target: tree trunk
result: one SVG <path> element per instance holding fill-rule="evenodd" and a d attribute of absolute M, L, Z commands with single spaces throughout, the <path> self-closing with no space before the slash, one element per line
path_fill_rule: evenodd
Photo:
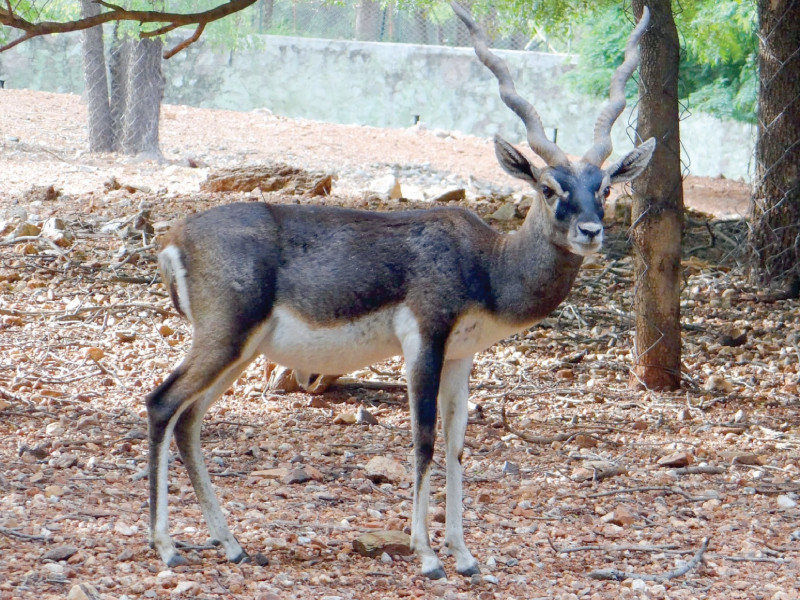
<path fill-rule="evenodd" d="M 122 151 L 122 143 L 126 109 L 126 105 L 128 97 L 128 74 L 130 58 L 134 41 L 128 38 L 120 39 L 115 32 L 114 41 L 111 48 L 109 60 L 110 86 L 110 101 L 114 146 L 114 151 Z"/>
<path fill-rule="evenodd" d="M 158 140 L 160 109 L 165 82 L 161 69 L 162 51 L 162 41 L 157 39 L 142 39 L 134 42 L 129 58 L 127 88 L 122 139 L 122 151 L 128 154 L 144 155 L 156 159 L 161 159 Z"/>
<path fill-rule="evenodd" d="M 380 39 L 380 31 L 382 12 L 380 3 L 374 0 L 360 0 L 357 5 L 356 9 L 355 36 L 357 40 L 368 41 L 376 41 Z"/>
<path fill-rule="evenodd" d="M 653 157 L 647 169 L 633 184 L 634 195 L 630 236 L 634 247 L 634 305 L 636 326 L 631 384 L 652 389 L 676 389 L 680 387 L 681 372 L 680 301 L 680 252 L 683 211 L 683 194 L 680 155 L 678 91 L 678 74 L 680 47 L 670 0 L 633 0 L 633 11 L 638 19 L 646 2 L 651 12 L 650 26 L 642 39 L 637 134 L 641 141 L 655 136 L 657 144 Z"/>
<path fill-rule="evenodd" d="M 274 10 L 274 0 L 261 0 L 261 9 L 260 16 L 261 20 L 259 29 L 262 33 L 269 30 L 272 26 Z"/>
<path fill-rule="evenodd" d="M 749 242 L 751 253 L 751 282 L 761 286 L 782 286 L 786 288 L 786 296 L 797 297 L 800 290 L 800 116 L 800 3 L 790 0 L 759 0 L 759 94 L 755 176 L 751 207 L 751 228 Z"/>
<path fill-rule="evenodd" d="M 85 96 L 87 104 L 89 148 L 89 152 L 110 152 L 114 150 L 114 137 L 107 79 L 102 26 L 98 26 L 83 31 L 81 36 L 85 90 Z M 100 13 L 100 6 L 91 0 L 81 0 L 81 9 L 83 18 L 94 16 Z"/>

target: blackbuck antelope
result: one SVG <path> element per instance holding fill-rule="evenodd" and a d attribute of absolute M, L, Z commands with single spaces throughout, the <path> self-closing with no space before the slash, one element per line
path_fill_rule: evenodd
<path fill-rule="evenodd" d="M 173 230 L 159 257 L 160 269 L 175 306 L 193 323 L 193 341 L 188 356 L 147 399 L 149 426 L 149 475 L 152 544 L 169 567 L 185 563 L 168 532 L 168 446 L 173 433 L 212 537 L 222 545 L 229 560 L 239 562 L 249 558 L 227 526 L 199 448 L 201 423 L 207 410 L 258 354 L 303 373 L 344 373 L 401 353 L 405 360 L 415 453 L 411 542 L 426 576 L 438 579 L 446 574 L 427 536 L 429 484 L 437 415 L 441 413 L 446 451 L 446 546 L 463 576 L 480 572 L 477 562 L 465 545 L 462 524 L 462 472 L 460 463 L 466 429 L 470 371 L 475 353 L 538 322 L 559 305 L 570 290 L 583 258 L 602 247 L 603 202 L 612 184 L 633 179 L 647 166 L 655 144 L 651 139 L 605 169 L 601 166 L 611 153 L 610 129 L 624 107 L 624 85 L 638 64 L 637 44 L 648 23 L 647 9 L 628 40 L 624 61 L 612 78 L 610 100 L 597 121 L 592 149 L 574 163 L 546 136 L 534 107 L 518 95 L 505 63 L 489 50 L 484 36 L 465 9 L 454 3 L 453 8 L 470 30 L 477 55 L 499 80 L 501 99 L 525 122 L 530 146 L 549 166 L 538 168 L 503 138 L 495 138 L 496 155 L 503 170 L 532 184 L 537 197 L 519 231 L 503 236 L 473 214 L 461 208 L 381 213 L 326 207 L 240 203 L 217 207 L 190 217 Z"/>

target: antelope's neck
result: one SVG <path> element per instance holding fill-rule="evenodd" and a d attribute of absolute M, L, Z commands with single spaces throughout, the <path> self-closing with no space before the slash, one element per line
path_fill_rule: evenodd
<path fill-rule="evenodd" d="M 498 303 L 497 312 L 510 321 L 522 324 L 532 324 L 544 318 L 562 302 L 572 287 L 584 258 L 550 242 L 549 231 L 542 224 L 543 219 L 529 218 L 518 231 L 505 235 L 498 245 L 498 272 L 493 282 Z"/>

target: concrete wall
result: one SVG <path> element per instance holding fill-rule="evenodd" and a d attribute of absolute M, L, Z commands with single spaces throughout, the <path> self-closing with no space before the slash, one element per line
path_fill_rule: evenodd
<path fill-rule="evenodd" d="M 245 111 L 264 107 L 280 115 L 324 121 L 390 127 L 408 127 L 418 114 L 424 124 L 432 128 L 453 130 L 488 137 L 498 132 L 515 142 L 524 140 L 524 131 L 518 120 L 500 101 L 495 80 L 476 59 L 471 49 L 399 44 L 339 41 L 262 35 L 257 41 L 258 50 L 238 53 L 214 52 L 200 42 L 164 63 L 167 86 L 164 102 Z M 536 105 L 546 129 L 558 128 L 558 144 L 569 153 L 582 154 L 589 145 L 599 105 L 598 100 L 577 95 L 561 79 L 572 66 L 569 57 L 535 52 L 499 51 L 514 75 L 518 91 Z M 752 126 L 695 113 L 681 121 L 684 158 L 691 174 L 747 179 L 754 139 Z M 35 39 L 0 55 L 0 75 L 9 87 L 81 93 L 83 84 L 78 36 L 61 36 Z M 624 153 L 630 147 L 631 117 L 628 111 L 622 115 L 613 132 L 615 148 Z"/>

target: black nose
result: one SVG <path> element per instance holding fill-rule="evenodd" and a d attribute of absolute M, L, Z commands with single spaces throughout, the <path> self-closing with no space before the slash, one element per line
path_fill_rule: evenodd
<path fill-rule="evenodd" d="M 594 239 L 602 230 L 602 226 L 596 225 L 591 225 L 587 224 L 585 225 L 578 226 L 578 231 L 590 239 Z"/>

